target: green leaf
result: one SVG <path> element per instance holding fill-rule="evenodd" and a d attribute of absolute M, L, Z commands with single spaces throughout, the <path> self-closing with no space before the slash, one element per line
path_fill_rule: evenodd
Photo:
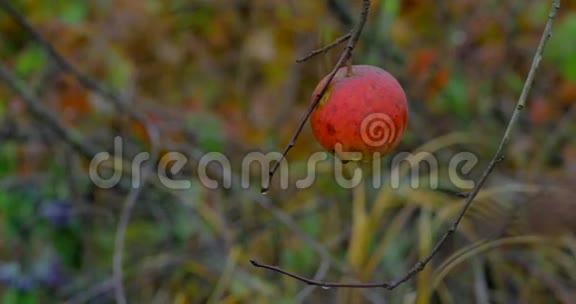
<path fill-rule="evenodd" d="M 121 88 L 126 86 L 131 78 L 133 73 L 133 69 L 132 62 L 127 58 L 117 51 L 109 52 L 108 63 L 110 67 L 109 72 L 109 77 L 111 85 L 117 88 Z"/>
<path fill-rule="evenodd" d="M 282 260 L 285 265 L 289 268 L 295 269 L 299 271 L 305 271 L 309 269 L 315 262 L 315 253 L 310 247 L 301 245 L 302 246 L 294 246 L 285 250 L 282 254 Z"/>
<path fill-rule="evenodd" d="M 223 146 L 225 139 L 223 127 L 219 117 L 210 113 L 196 113 L 189 116 L 186 121 L 186 126 L 196 133 L 198 146 L 206 152 L 218 152 L 223 150 Z"/>
<path fill-rule="evenodd" d="M 0 117 L 3 117 L 6 111 L 6 106 L 7 108 L 8 101 L 4 99 L 0 99 Z"/>
<path fill-rule="evenodd" d="M 195 205 L 201 200 L 200 187 L 199 182 L 192 180 L 190 189 L 182 190 L 187 192 L 185 196 L 188 203 L 189 201 L 191 205 L 182 206 L 178 206 L 179 208 L 174 215 L 174 231 L 176 235 L 179 239 L 184 241 L 200 229 L 198 221 L 191 221 L 196 215 Z"/>
<path fill-rule="evenodd" d="M 470 113 L 470 109 L 469 105 L 466 85 L 462 77 L 457 75 L 451 78 L 446 87 L 438 97 L 437 101 L 438 105 L 442 110 L 452 112 L 456 114 L 461 118 L 467 118 Z"/>
<path fill-rule="evenodd" d="M 38 303 L 38 297 L 36 293 L 30 292 L 24 292 L 14 289 L 7 289 L 4 293 L 1 299 L 1 304 L 33 304 Z"/>
<path fill-rule="evenodd" d="M 18 291 L 14 289 L 8 289 L 3 294 L 1 303 L 4 304 L 19 304 L 19 291 Z"/>
<path fill-rule="evenodd" d="M 238 297 L 246 296 L 249 292 L 250 290 L 248 286 L 247 287 L 247 283 L 242 280 L 232 280 L 230 283 L 230 288 L 231 294 L 232 294 Z"/>
<path fill-rule="evenodd" d="M 384 2 L 383 8 L 388 14 L 392 16 L 396 16 L 398 14 L 400 7 L 399 1 L 397 0 L 389 0 Z"/>
<path fill-rule="evenodd" d="M 576 39 L 573 38 L 576 36 L 576 13 L 572 13 L 567 15 L 556 24 L 546 50 L 544 53 L 544 59 L 558 68 L 567 79 L 576 81 L 576 56 L 574 56 L 574 51 L 576 48 Z"/>
<path fill-rule="evenodd" d="M 546 21 L 546 17 L 549 11 L 550 4 L 547 2 L 543 1 L 539 1 L 534 3 L 527 9 L 527 14 L 526 12 L 527 17 L 530 22 L 530 24 L 537 25 L 541 25 L 544 19 Z"/>
<path fill-rule="evenodd" d="M 18 56 L 15 63 L 15 72 L 21 76 L 27 76 L 31 73 L 36 70 L 42 70 L 46 64 L 46 58 L 44 52 L 38 47 L 28 47 L 22 52 Z"/>
<path fill-rule="evenodd" d="M 318 224 L 320 221 L 317 214 L 313 212 L 312 212 L 307 216 L 305 217 L 299 221 L 299 225 L 306 234 L 314 237 L 318 236 L 319 230 Z"/>
<path fill-rule="evenodd" d="M 13 143 L 2 143 L 0 146 L 0 177 L 12 174 L 16 167 L 17 159 L 17 146 Z"/>
<path fill-rule="evenodd" d="M 61 5 L 59 14 L 62 21 L 69 24 L 73 25 L 77 25 L 82 23 L 86 18 L 88 10 L 87 6 L 85 1 L 65 1 L 65 5 Z"/>
<path fill-rule="evenodd" d="M 504 80 L 507 86 L 511 88 L 513 90 L 517 92 L 521 91 L 524 84 L 524 79 L 519 75 L 515 73 L 507 73 L 505 76 Z"/>
<path fill-rule="evenodd" d="M 36 292 L 32 291 L 28 292 L 24 292 L 20 294 L 19 301 L 20 301 L 19 304 L 35 304 L 39 302 L 38 299 L 38 295 Z"/>
<path fill-rule="evenodd" d="M 3 237 L 5 242 L 19 242 L 22 238 L 22 226 L 27 223 L 28 223 L 34 218 L 35 210 L 35 204 L 27 197 L 17 192 L 10 192 L 0 191 L 0 213 L 2 216 L 2 221 L 0 221 L 3 231 Z"/>
<path fill-rule="evenodd" d="M 82 260 L 82 244 L 80 239 L 78 235 L 73 228 L 62 228 L 55 230 L 52 239 L 53 243 L 57 251 L 62 258 L 65 264 L 71 267 L 77 268 L 81 266 Z"/>
<path fill-rule="evenodd" d="M 216 15 L 216 11 L 211 7 L 207 5 L 201 5 L 201 4 L 196 7 L 193 10 L 189 11 L 191 15 L 188 19 L 192 24 L 191 25 L 193 29 L 202 31 L 203 32 L 207 31 L 209 27 L 208 26 Z"/>
<path fill-rule="evenodd" d="M 166 233 L 166 229 L 160 229 L 162 226 L 152 225 L 145 221 L 132 221 L 128 227 L 126 233 L 126 240 L 127 246 L 133 246 L 137 248 L 143 248 L 151 243 L 161 240 L 165 237 Z"/>

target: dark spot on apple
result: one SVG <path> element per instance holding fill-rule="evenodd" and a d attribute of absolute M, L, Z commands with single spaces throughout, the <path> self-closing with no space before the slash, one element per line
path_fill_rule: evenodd
<path fill-rule="evenodd" d="M 333 135 L 337 132 L 336 131 L 333 125 L 331 124 L 327 124 L 327 133 L 332 136 Z"/>

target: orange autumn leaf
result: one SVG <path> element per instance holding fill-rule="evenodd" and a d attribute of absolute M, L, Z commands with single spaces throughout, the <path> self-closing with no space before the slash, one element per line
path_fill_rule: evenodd
<path fill-rule="evenodd" d="M 439 67 L 431 78 L 429 84 L 429 86 L 426 92 L 426 99 L 430 99 L 445 87 L 449 79 L 449 71 L 447 67 L 446 66 L 442 66 L 440 67 Z"/>
<path fill-rule="evenodd" d="M 439 58 L 437 50 L 430 48 L 424 48 L 415 52 L 410 59 L 408 67 L 408 72 L 418 83 L 422 83 L 424 85 L 425 97 L 429 100 L 437 93 L 445 87 L 449 79 L 449 71 L 446 65 L 439 62 Z"/>
<path fill-rule="evenodd" d="M 559 101 L 562 103 L 567 104 L 571 104 L 576 103 L 576 83 L 567 81 L 566 82 L 562 82 L 557 92 Z"/>
<path fill-rule="evenodd" d="M 554 111 L 551 104 L 545 98 L 541 96 L 536 96 L 532 101 L 530 105 L 530 111 L 529 113 L 530 121 L 535 124 L 541 124 L 546 123 L 550 121 L 554 118 Z"/>
<path fill-rule="evenodd" d="M 145 116 L 146 122 L 140 121 L 133 121 L 130 123 L 131 129 L 135 137 L 143 142 L 147 146 L 151 146 L 151 140 L 148 128 L 146 124 L 157 125 L 161 122 L 161 118 L 153 113 L 146 113 Z"/>
<path fill-rule="evenodd" d="M 415 75 L 421 75 L 429 70 L 433 63 L 434 63 L 438 60 L 437 51 L 431 48 L 424 48 L 414 52 L 410 59 L 408 69 L 409 73 Z"/>
<path fill-rule="evenodd" d="M 92 108 L 89 98 L 89 92 L 76 81 L 69 77 L 64 77 L 59 81 L 57 89 L 57 106 L 63 121 L 73 125 L 85 118 L 85 116 L 91 112 Z"/>

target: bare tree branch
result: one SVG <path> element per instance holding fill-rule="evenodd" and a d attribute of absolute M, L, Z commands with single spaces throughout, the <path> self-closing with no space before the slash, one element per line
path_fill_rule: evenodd
<path fill-rule="evenodd" d="M 463 217 L 487 179 L 498 163 L 504 159 L 504 151 L 508 144 L 511 134 L 517 123 L 520 114 L 526 104 L 526 101 L 542 57 L 545 46 L 552 32 L 552 26 L 558 10 L 560 7 L 560 0 L 553 0 L 546 25 L 542 35 L 521 93 L 514 111 L 497 149 L 496 150 L 493 157 L 484 172 L 466 198 L 465 203 L 459 212 L 450 228 L 439 240 L 428 255 L 416 263 L 408 272 L 396 279 L 388 282 L 358 283 L 323 282 L 304 277 L 285 270 L 277 266 L 263 264 L 251 259 L 251 262 L 254 266 L 274 271 L 311 285 L 326 287 L 370 288 L 383 288 L 391 290 L 410 279 L 424 268 L 437 253 L 446 240 L 454 233 Z"/>
<path fill-rule="evenodd" d="M 141 123 L 145 126 L 151 145 L 151 156 L 149 161 L 150 165 L 142 170 L 142 184 L 144 184 L 152 173 L 152 168 L 158 159 L 159 151 L 159 130 L 140 113 L 132 107 L 116 92 L 107 88 L 94 79 L 84 74 L 58 52 L 52 44 L 46 39 L 6 0 L 0 0 L 0 7 L 41 46 L 61 69 L 73 75 L 81 85 L 97 93 L 113 104 L 119 112 L 125 113 L 132 119 Z M 119 218 L 115 241 L 115 246 L 113 258 L 113 278 L 117 303 L 127 303 L 123 283 L 123 254 L 126 230 L 133 210 L 144 185 L 130 189 Z M 48 112 L 38 107 L 38 103 L 32 102 L 37 98 L 32 98 L 26 90 L 19 88 L 18 93 L 27 99 L 32 112 L 53 128 L 67 142 L 87 156 L 94 156 L 98 151 L 88 146 L 59 123 L 57 119 Z M 16 85 L 6 69 L 2 69 L 2 78 Z"/>

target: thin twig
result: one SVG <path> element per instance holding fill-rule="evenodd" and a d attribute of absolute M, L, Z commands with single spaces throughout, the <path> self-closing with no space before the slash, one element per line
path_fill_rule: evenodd
<path fill-rule="evenodd" d="M 496 150 L 492 159 L 473 189 L 469 193 L 464 205 L 459 212 L 450 228 L 440 239 L 428 255 L 419 261 L 406 273 L 400 277 L 389 282 L 361 283 L 350 283 L 328 282 L 313 280 L 285 270 L 277 266 L 263 264 L 251 259 L 251 262 L 254 266 L 274 271 L 311 285 L 326 287 L 372 288 L 380 287 L 391 290 L 403 283 L 407 281 L 423 269 L 436 254 L 448 238 L 454 233 L 467 210 L 470 206 L 487 179 L 498 163 L 504 159 L 504 151 L 508 144 L 512 131 L 517 123 L 520 114 L 525 106 L 527 97 L 532 86 L 536 71 L 539 66 L 546 43 L 551 35 L 553 22 L 560 6 L 560 0 L 553 0 L 548 19 L 537 49 L 533 59 L 531 67 L 514 111 L 497 149 Z"/>
<path fill-rule="evenodd" d="M 314 276 L 313 279 L 318 280 L 320 280 L 325 277 L 330 268 L 330 263 L 329 259 L 322 259 Z M 304 302 L 305 298 L 309 296 L 314 290 L 317 286 L 308 285 L 303 289 L 294 297 L 297 302 L 300 303 Z"/>
<path fill-rule="evenodd" d="M 123 255 L 125 244 L 126 231 L 133 211 L 144 187 L 153 173 L 158 155 L 153 155 L 149 161 L 149 165 L 143 169 L 141 181 L 141 184 L 132 188 L 126 198 L 119 218 L 115 236 L 113 260 L 113 273 L 112 278 L 114 285 L 114 290 L 116 303 L 123 304 L 127 303 L 125 290 L 123 282 Z"/>
<path fill-rule="evenodd" d="M 339 70 L 351 57 L 352 53 L 361 34 L 367 19 L 371 0 L 363 0 L 363 3 L 360 15 L 360 21 L 352 32 L 347 44 L 342 54 L 331 72 L 309 106 L 305 114 L 302 118 L 297 129 L 293 135 L 289 143 L 284 150 L 281 157 L 270 170 L 268 176 L 268 188 L 274 175 L 282 161 L 286 158 L 287 153 L 292 149 L 303 128 L 310 116 L 312 112 L 325 93 L 328 87 Z M 266 187 L 262 189 L 262 193 L 265 193 L 268 189 Z"/>
<path fill-rule="evenodd" d="M 315 56 L 320 54 L 325 53 L 331 49 L 346 41 L 352 36 L 352 32 L 350 32 L 342 36 L 331 43 L 321 48 L 317 49 L 313 51 L 307 55 L 296 60 L 296 62 L 301 63 Z"/>
<path fill-rule="evenodd" d="M 116 230 L 112 265 L 115 297 L 116 303 L 127 304 L 123 278 L 123 261 L 126 231 L 128 227 L 132 213 L 144 188 L 153 175 L 160 156 L 159 132 L 158 128 L 147 122 L 143 121 L 146 127 L 149 138 L 151 143 L 150 156 L 148 160 L 148 165 L 142 168 L 140 183 L 131 189 L 126 198 L 119 218 Z M 135 172 L 135 168 L 131 168 L 131 172 Z"/>

